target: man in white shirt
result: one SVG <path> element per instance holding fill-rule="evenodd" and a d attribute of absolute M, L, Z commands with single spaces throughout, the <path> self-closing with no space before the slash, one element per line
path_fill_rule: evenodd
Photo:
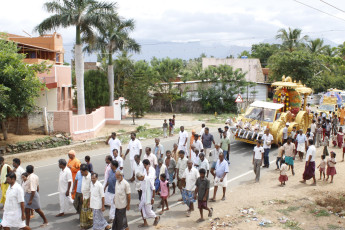
<path fill-rule="evenodd" d="M 64 215 L 66 211 L 70 211 L 73 207 L 73 205 L 72 207 L 73 201 L 71 197 L 72 177 L 72 175 L 71 170 L 67 167 L 67 163 L 65 159 L 61 159 L 58 161 L 58 165 L 61 170 L 59 176 L 58 189 L 59 193 L 60 209 L 60 213 L 55 217 L 59 217 L 64 216 Z"/>
<path fill-rule="evenodd" d="M 313 120 L 310 128 L 311 129 L 311 133 L 313 133 L 313 138 L 315 144 L 316 135 L 316 131 L 317 125 L 316 124 L 316 120 Z"/>
<path fill-rule="evenodd" d="M 177 185 L 181 192 L 182 194 L 182 190 L 185 186 L 185 181 L 182 180 L 182 177 L 184 172 L 187 167 L 187 162 L 188 160 L 186 156 L 185 157 L 185 152 L 182 150 L 180 150 L 178 154 L 179 154 L 179 158 L 176 167 L 176 175 L 175 173 L 177 180 Z"/>
<path fill-rule="evenodd" d="M 306 183 L 306 180 L 313 178 L 313 182 L 312 185 L 315 186 L 316 186 L 315 169 L 315 161 L 316 149 L 314 145 L 314 143 L 312 139 L 309 140 L 309 145 L 306 156 L 306 160 L 305 169 L 303 175 L 303 180 L 299 182 L 304 183 Z"/>
<path fill-rule="evenodd" d="M 200 139 L 198 134 L 195 134 L 194 137 L 193 143 L 192 143 L 195 147 L 195 148 L 199 150 L 199 153 L 203 152 L 203 145 L 201 140 Z"/>
<path fill-rule="evenodd" d="M 134 156 L 138 154 L 141 159 L 142 150 L 142 146 L 141 143 L 137 138 L 136 140 L 136 135 L 135 133 L 131 133 L 131 140 L 129 142 L 126 153 L 124 157 L 124 161 L 125 160 L 128 153 L 130 153 L 130 158 L 131 172 L 133 172 L 135 162 L 134 160 Z"/>
<path fill-rule="evenodd" d="M 222 201 L 226 200 L 225 199 L 226 190 L 227 184 L 227 175 L 229 171 L 229 167 L 227 162 L 228 161 L 224 160 L 224 154 L 222 153 L 219 154 L 219 159 L 217 160 L 216 165 L 214 169 L 211 169 L 211 174 L 215 177 L 214 182 L 214 191 L 213 198 L 209 201 L 214 202 L 215 202 L 216 198 L 216 195 L 218 187 L 219 186 L 223 188 L 223 192 Z"/>
<path fill-rule="evenodd" d="M 262 137 L 264 152 L 264 166 L 262 167 L 269 168 L 269 154 L 271 147 L 271 145 L 273 141 L 273 136 L 268 132 L 270 131 L 268 127 L 265 131 L 265 133 Z"/>
<path fill-rule="evenodd" d="M 118 166 L 122 173 L 123 171 L 123 160 L 121 156 L 119 154 L 117 149 L 114 149 L 113 153 L 112 157 L 113 155 L 113 160 L 116 160 L 118 162 Z"/>
<path fill-rule="evenodd" d="M 178 141 L 178 150 L 182 150 L 186 153 L 185 154 L 189 153 L 187 151 L 187 144 L 188 136 L 188 132 L 184 130 L 184 126 L 181 126 L 180 129 Z"/>
<path fill-rule="evenodd" d="M 210 168 L 209 163 L 204 154 L 205 153 L 200 153 L 199 156 L 199 170 L 203 168 L 204 170 L 205 168 L 206 173 L 206 177 L 208 177 Z"/>
<path fill-rule="evenodd" d="M 206 125 L 204 124 L 202 124 L 202 127 L 200 132 L 200 136 L 202 136 L 204 134 Z"/>
<path fill-rule="evenodd" d="M 284 145 L 287 141 L 288 135 L 288 128 L 290 124 L 291 123 L 287 122 L 285 127 L 283 129 L 283 143 Z"/>
<path fill-rule="evenodd" d="M 254 148 L 253 153 L 253 163 L 252 161 L 254 168 L 254 172 L 256 175 L 255 181 L 258 182 L 259 182 L 260 176 L 260 169 L 262 165 L 264 157 L 264 149 L 261 145 L 261 141 L 259 140 Z"/>
<path fill-rule="evenodd" d="M 22 183 L 22 179 L 21 178 L 22 174 L 26 171 L 20 166 L 21 162 L 19 158 L 14 158 L 13 161 L 13 171 L 16 175 L 16 180 L 19 185 L 23 184 Z"/>
<path fill-rule="evenodd" d="M 299 133 L 296 138 L 297 147 L 297 151 L 299 155 L 300 161 L 302 161 L 305 151 L 306 152 L 308 144 L 307 143 L 308 140 L 307 139 L 306 135 L 304 134 L 302 128 L 301 130 L 300 128 Z"/>
<path fill-rule="evenodd" d="M 80 228 L 85 229 L 91 228 L 93 224 L 92 214 L 92 210 L 89 206 L 90 198 L 91 174 L 88 170 L 88 168 L 86 164 L 81 164 L 80 169 L 80 171 L 82 175 L 82 183 L 81 190 L 83 201 L 83 202 L 80 214 Z"/>
<path fill-rule="evenodd" d="M 194 211 L 194 207 L 193 202 L 195 202 L 194 197 L 194 193 L 196 185 L 195 185 L 197 180 L 199 176 L 199 174 L 198 170 L 194 167 L 193 166 L 193 162 L 190 160 L 188 160 L 187 163 L 187 167 L 184 172 L 182 178 L 185 180 L 186 184 L 185 188 L 183 189 L 182 190 L 182 197 L 184 202 L 189 208 L 187 212 L 187 217 L 189 217 L 192 210 L 193 211 Z"/>
<path fill-rule="evenodd" d="M 143 160 L 148 159 L 150 161 L 150 165 L 155 169 L 158 164 L 158 161 L 156 156 L 151 152 L 151 148 L 150 147 L 146 147 L 145 150 L 145 154 L 143 158 Z"/>
<path fill-rule="evenodd" d="M 210 160 L 211 164 L 211 170 L 214 169 L 219 158 L 220 153 L 223 153 L 223 151 L 220 147 L 220 144 L 219 143 L 215 143 L 215 150 L 214 148 L 211 152 L 212 155 Z"/>
<path fill-rule="evenodd" d="M 137 155 L 134 157 L 135 161 L 133 173 L 133 176 L 130 181 L 135 181 L 135 189 L 138 193 L 139 200 L 141 200 L 142 193 L 141 188 L 141 182 L 137 179 L 136 174 L 139 172 L 143 172 L 144 168 L 143 164 L 140 159 L 139 155 Z"/>
<path fill-rule="evenodd" d="M 112 155 L 114 148 L 115 150 L 116 148 L 122 157 L 122 148 L 121 141 L 116 137 L 116 133 L 114 131 L 111 136 L 109 136 L 106 142 L 110 147 L 110 155 Z"/>
<path fill-rule="evenodd" d="M 114 200 L 116 208 L 115 214 L 115 218 L 113 222 L 113 229 L 117 230 L 118 229 L 129 229 L 129 228 L 126 215 L 126 211 L 129 211 L 130 209 L 131 191 L 129 183 L 123 178 L 123 174 L 119 171 L 117 171 L 116 174 L 115 198 Z"/>
<path fill-rule="evenodd" d="M 23 189 L 16 181 L 16 174 L 13 172 L 11 172 L 7 174 L 6 181 L 9 186 L 6 192 L 6 200 L 4 204 L 4 210 L 1 225 L 4 229 L 17 228 L 25 230 L 30 230 L 30 227 L 26 226 L 24 219 L 23 221 L 23 216 L 25 219 L 24 210 L 24 193 Z"/>

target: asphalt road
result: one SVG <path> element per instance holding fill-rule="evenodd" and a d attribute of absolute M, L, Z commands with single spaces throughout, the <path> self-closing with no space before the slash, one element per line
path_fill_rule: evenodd
<path fill-rule="evenodd" d="M 40 177 L 40 188 L 41 208 L 45 213 L 49 222 L 49 226 L 44 229 L 62 230 L 79 229 L 79 222 L 78 215 L 75 214 L 75 210 L 69 214 L 65 215 L 64 217 L 56 218 L 55 215 L 59 213 L 59 200 L 57 191 L 58 183 L 59 169 L 57 163 L 58 158 L 52 158 L 46 160 L 31 162 L 35 167 L 35 173 Z M 234 141 L 231 144 L 230 162 L 228 178 L 228 186 L 235 186 L 255 178 L 252 172 L 252 149 L 255 146 L 240 142 Z M 91 155 L 91 161 L 93 164 L 95 172 L 99 173 L 99 179 L 102 180 L 104 178 L 105 156 L 109 154 L 109 149 L 106 145 L 104 149 L 93 150 L 77 154 L 77 158 L 84 162 L 84 155 Z M 137 207 L 138 203 L 138 196 L 134 188 L 134 184 L 131 182 L 132 193 L 131 210 L 127 214 L 128 219 L 131 229 L 136 229 L 137 223 L 141 216 Z M 164 150 L 172 149 L 173 143 L 177 142 L 177 138 L 176 134 L 174 137 L 166 139 L 161 139 L 161 142 L 164 146 Z M 37 213 L 29 225 L 34 229 L 38 229 L 41 222 L 41 220 Z M 129 160 L 126 159 L 124 167 L 125 178 L 130 178 L 130 173 Z M 169 199 L 169 206 L 175 206 L 180 196 L 179 191 L 178 193 Z M 154 140 L 143 140 L 142 142 L 143 148 L 149 146 L 154 147 Z M 274 160 L 277 152 L 276 149 L 272 149 L 270 156 L 270 161 Z M 219 136 L 216 132 L 216 127 L 211 130 L 215 138 L 215 142 L 219 141 Z M 107 220 L 108 216 L 109 210 L 106 210 L 104 214 Z M 222 194 L 218 192 L 218 200 Z M 272 165 L 270 171 L 276 166 Z M 156 199 L 157 205 L 160 199 Z M 155 203 L 154 208 L 158 207 Z M 24 164 L 22 166 L 24 167 L 28 164 Z M 262 175 L 264 176 L 265 171 Z M 67 154 L 65 158 L 67 159 Z"/>

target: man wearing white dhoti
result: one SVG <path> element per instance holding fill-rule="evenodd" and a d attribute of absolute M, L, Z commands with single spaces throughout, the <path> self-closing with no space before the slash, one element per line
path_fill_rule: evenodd
<path fill-rule="evenodd" d="M 143 173 L 139 172 L 135 175 L 140 182 L 141 180 L 141 185 L 142 195 L 139 206 L 139 210 L 141 211 L 144 223 L 138 226 L 139 228 L 144 227 L 148 227 L 147 219 L 151 218 L 155 218 L 154 224 L 152 225 L 156 226 L 158 223 L 160 219 L 160 217 L 156 215 L 154 211 L 152 210 L 152 206 L 154 203 L 155 189 L 153 181 L 148 177 L 149 171 L 149 167 L 151 166 L 147 166 L 144 170 L 144 172 Z"/>
<path fill-rule="evenodd" d="M 72 179 L 72 175 L 71 170 L 67 167 L 67 163 L 65 159 L 60 159 L 58 162 L 59 167 L 61 170 L 59 176 L 58 188 L 59 194 L 60 207 L 60 211 L 58 215 L 55 217 L 59 217 L 64 216 L 65 211 L 71 211 L 73 208 L 73 201 L 71 197 Z"/>
<path fill-rule="evenodd" d="M 11 172 L 6 175 L 6 181 L 9 185 L 9 186 L 6 192 L 6 200 L 4 206 L 3 221 L 2 219 L 1 226 L 6 230 L 12 227 L 26 230 L 30 230 L 30 227 L 26 226 L 25 221 L 24 197 L 24 192 L 22 188 L 16 181 L 16 174 L 13 172 Z"/>

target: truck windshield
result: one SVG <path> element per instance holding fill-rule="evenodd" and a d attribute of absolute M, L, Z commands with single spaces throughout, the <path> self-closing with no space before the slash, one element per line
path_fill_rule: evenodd
<path fill-rule="evenodd" d="M 246 112 L 245 114 L 245 118 L 261 121 L 272 122 L 274 121 L 275 111 L 276 110 L 266 108 L 256 107 L 249 107 Z"/>

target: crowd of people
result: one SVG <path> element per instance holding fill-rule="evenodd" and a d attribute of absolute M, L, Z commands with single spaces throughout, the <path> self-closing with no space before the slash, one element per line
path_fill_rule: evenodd
<path fill-rule="evenodd" d="M 147 219 L 154 218 L 153 226 L 159 223 L 161 215 L 169 209 L 169 198 L 176 194 L 176 186 L 182 196 L 179 200 L 187 205 L 186 216 L 190 216 L 196 201 L 200 212 L 200 217 L 197 222 L 204 221 L 203 209 L 208 211 L 208 216 L 212 217 L 213 209 L 208 206 L 210 183 L 211 175 L 214 179 L 214 192 L 210 201 L 215 203 L 218 186 L 222 188 L 223 194 L 221 199 L 225 200 L 227 181 L 227 173 L 229 172 L 230 136 L 229 128 L 225 126 L 225 130 L 221 135 L 221 142 L 217 143 L 207 127 L 203 123 L 199 135 L 193 129 L 190 137 L 182 125 L 176 142 L 171 150 L 165 150 L 159 138 L 155 138 L 155 145 L 152 149 L 147 147 L 143 150 L 140 140 L 136 137 L 136 133 L 131 133 L 131 138 L 125 151 L 123 151 L 121 142 L 113 132 L 105 142 L 111 149 L 105 159 L 104 181 L 102 184 L 98 179 L 98 174 L 94 169 L 90 156 L 85 156 L 84 163 L 77 159 L 75 150 L 68 151 L 68 161 L 62 158 L 57 162 L 60 170 L 58 181 L 59 203 L 60 209 L 55 217 L 61 217 L 68 213 L 76 212 L 79 216 L 80 229 L 129 229 L 126 213 L 130 209 L 131 199 L 131 192 L 130 183 L 134 183 L 139 199 L 139 208 L 144 222 L 138 227 L 148 227 Z M 30 229 L 30 221 L 35 211 L 43 220 L 41 227 L 49 225 L 48 221 L 40 207 L 39 184 L 39 178 L 34 172 L 34 165 L 28 165 L 24 170 L 20 165 L 20 159 L 14 158 L 12 166 L 5 164 L 4 158 L 0 156 L 1 188 L 1 203 L 5 206 L 1 226 L 5 229 L 15 228 Z M 131 174 L 127 181 L 124 177 L 124 162 L 128 156 Z M 161 210 L 158 216 L 152 209 L 156 196 L 160 198 L 158 203 Z M 109 206 L 109 216 L 107 220 L 104 215 L 105 208 Z M 167 126 L 163 125 L 163 137 L 167 137 Z M 172 130 L 175 125 L 175 115 L 173 121 Z M 169 135 L 173 135 L 174 131 L 170 130 Z"/>
<path fill-rule="evenodd" d="M 297 156 L 301 162 L 305 158 L 305 168 L 302 177 L 301 183 L 306 183 L 306 180 L 313 179 L 313 183 L 310 185 L 316 186 L 316 178 L 315 174 L 316 168 L 316 149 L 322 146 L 323 148 L 323 152 L 321 156 L 320 163 L 317 167 L 320 173 L 319 181 L 322 179 L 328 181 L 330 176 L 330 183 L 333 183 L 333 179 L 336 172 L 335 166 L 336 164 L 336 154 L 333 150 L 329 153 L 328 149 L 330 140 L 332 139 L 333 147 L 343 148 L 343 156 L 342 161 L 344 161 L 345 147 L 344 134 L 341 125 L 344 125 L 344 120 L 339 121 L 338 116 L 333 112 L 319 114 L 309 111 L 313 118 L 311 126 L 304 134 L 303 128 L 297 131 L 296 125 L 289 134 L 288 129 L 291 123 L 287 123 L 283 130 L 282 143 L 278 142 L 278 153 L 276 161 L 276 170 L 280 171 L 278 179 L 283 187 L 288 179 L 287 172 L 291 170 L 292 175 L 295 176 L 294 165 Z M 254 172 L 256 176 L 255 180 L 258 182 L 260 178 L 260 170 L 261 166 L 267 168 L 269 167 L 269 153 L 273 139 L 269 129 L 267 128 L 261 140 L 258 141 L 253 151 L 253 158 Z"/>
<path fill-rule="evenodd" d="M 208 217 L 212 217 L 213 208 L 209 207 L 208 202 L 215 202 L 218 188 L 222 189 L 222 200 L 226 200 L 227 175 L 229 171 L 230 140 L 231 134 L 228 125 L 219 130 L 220 140 L 217 144 L 207 125 L 203 124 L 199 132 L 192 130 L 191 137 L 182 125 L 172 150 L 165 150 L 159 138 L 155 138 L 155 144 L 153 148 L 147 147 L 143 149 L 141 141 L 136 137 L 136 133 L 131 133 L 131 138 L 125 151 L 123 151 L 122 144 L 114 132 L 105 142 L 109 147 L 109 154 L 105 158 L 104 183 L 98 181 L 98 173 L 94 171 L 90 156 L 85 156 L 85 164 L 76 158 L 76 153 L 72 149 L 68 154 L 68 161 L 61 159 L 57 162 L 60 169 L 58 186 L 60 210 L 56 217 L 62 217 L 66 213 L 76 211 L 79 216 L 81 229 L 129 229 L 126 213 L 130 210 L 131 200 L 131 190 L 130 183 L 133 183 L 139 199 L 139 208 L 143 221 L 138 227 L 148 227 L 147 219 L 154 219 L 153 225 L 157 225 L 162 214 L 169 209 L 169 198 L 176 194 L 176 186 L 181 195 L 179 200 L 187 205 L 186 217 L 190 216 L 196 202 L 201 216 L 196 222 L 204 222 L 204 210 L 208 211 Z M 288 179 L 288 173 L 289 169 L 295 175 L 294 162 L 297 155 L 302 162 L 305 154 L 305 167 L 302 184 L 313 177 L 312 185 L 316 185 L 315 170 L 315 161 L 316 149 L 323 145 L 324 149 L 319 166 L 320 179 L 328 180 L 331 176 L 331 184 L 336 173 L 335 167 L 336 163 L 334 152 L 328 153 L 329 140 L 336 134 L 335 146 L 342 147 L 345 153 L 344 135 L 335 115 L 328 117 L 314 115 L 313 125 L 305 133 L 301 130 L 297 131 L 295 127 L 289 134 L 288 129 L 289 123 L 283 131 L 283 143 L 279 143 L 276 165 L 280 173 L 278 179 L 283 187 Z M 4 229 L 14 228 L 30 229 L 30 218 L 35 211 L 43 220 L 42 227 L 47 226 L 48 221 L 40 207 L 39 186 L 39 178 L 34 172 L 34 166 L 28 165 L 25 170 L 20 165 L 20 159 L 14 158 L 12 166 L 4 163 L 4 158 L 0 156 L 1 188 L 2 193 L 1 202 L 4 206 L 3 218 L 1 224 Z M 256 176 L 254 181 L 259 182 L 261 168 L 270 168 L 269 154 L 274 138 L 267 127 L 264 135 L 257 143 L 253 151 L 253 165 Z M 124 162 L 128 155 L 130 173 L 127 181 L 124 177 Z M 153 210 L 153 206 L 157 197 L 159 198 L 158 205 L 161 210 L 158 216 Z M 210 178 L 213 178 L 214 189 L 212 198 L 210 198 Z M 167 137 L 167 127 L 164 120 L 163 129 L 163 137 Z M 109 207 L 109 214 L 108 219 L 104 216 L 105 207 Z M 169 130 L 169 135 L 173 135 L 173 131 Z"/>

